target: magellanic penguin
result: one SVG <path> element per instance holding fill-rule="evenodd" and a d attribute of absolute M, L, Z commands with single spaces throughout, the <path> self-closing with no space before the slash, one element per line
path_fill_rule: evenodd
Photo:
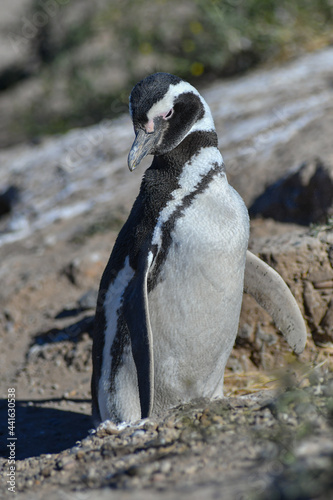
<path fill-rule="evenodd" d="M 225 366 L 236 338 L 244 286 L 272 316 L 296 352 L 301 352 L 305 346 L 306 333 L 303 319 L 293 296 L 280 276 L 247 250 L 249 231 L 248 212 L 242 199 L 228 183 L 211 112 L 206 102 L 194 87 L 176 76 L 165 73 L 157 73 L 149 76 L 135 86 L 130 95 L 130 111 L 136 136 L 128 157 L 128 164 L 131 172 L 148 153 L 154 155 L 152 164 L 145 172 L 139 193 L 128 219 L 119 234 L 101 281 L 96 313 L 93 348 L 92 402 L 94 423 L 110 419 L 116 422 L 138 420 L 194 398 L 223 396 L 223 381 Z"/>

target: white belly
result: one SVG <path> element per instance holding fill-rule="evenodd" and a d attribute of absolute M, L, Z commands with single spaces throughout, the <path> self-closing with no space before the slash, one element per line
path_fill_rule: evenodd
<path fill-rule="evenodd" d="M 154 366 L 155 380 L 154 411 L 202 396 L 211 397 L 223 395 L 223 378 L 225 366 L 236 337 L 242 300 L 245 257 L 248 241 L 248 217 L 246 208 L 240 197 L 227 183 L 224 177 L 216 177 L 202 194 L 198 195 L 177 221 L 172 234 L 172 242 L 160 276 L 161 280 L 150 293 L 148 299 L 154 349 Z"/>

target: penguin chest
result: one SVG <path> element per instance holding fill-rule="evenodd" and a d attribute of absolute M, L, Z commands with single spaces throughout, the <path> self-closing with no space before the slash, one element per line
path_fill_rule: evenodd
<path fill-rule="evenodd" d="M 223 394 L 222 390 L 224 369 L 236 336 L 242 299 L 245 256 L 248 240 L 248 218 L 246 209 L 240 197 L 221 179 L 217 179 L 209 185 L 206 191 L 194 197 L 191 204 L 179 215 L 170 234 L 169 247 L 161 250 L 165 255 L 157 283 L 149 294 L 148 301 L 154 348 L 155 394 L 154 398 L 156 410 L 201 396 L 211 397 Z"/>

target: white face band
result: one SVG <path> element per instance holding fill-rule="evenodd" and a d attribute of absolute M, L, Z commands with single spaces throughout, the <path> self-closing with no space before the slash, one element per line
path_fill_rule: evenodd
<path fill-rule="evenodd" d="M 182 81 L 174 85 L 170 83 L 169 89 L 162 99 L 153 105 L 147 113 L 148 121 L 146 128 L 148 133 L 147 127 L 152 128 L 149 124 L 155 117 L 166 114 L 173 107 L 175 99 L 180 95 L 184 93 L 192 93 L 198 96 L 203 104 L 205 113 L 202 119 L 195 123 L 189 133 L 196 130 L 209 131 L 214 130 L 214 122 L 209 108 L 206 102 L 195 88 L 187 82 Z"/>

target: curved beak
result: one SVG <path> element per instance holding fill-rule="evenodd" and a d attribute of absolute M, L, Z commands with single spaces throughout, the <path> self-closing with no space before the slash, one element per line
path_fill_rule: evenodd
<path fill-rule="evenodd" d="M 141 129 L 136 133 L 136 137 L 131 148 L 130 152 L 128 156 L 128 166 L 131 172 L 137 167 L 144 157 L 148 155 L 153 149 L 158 139 L 158 134 L 154 133 L 147 133 Z"/>

